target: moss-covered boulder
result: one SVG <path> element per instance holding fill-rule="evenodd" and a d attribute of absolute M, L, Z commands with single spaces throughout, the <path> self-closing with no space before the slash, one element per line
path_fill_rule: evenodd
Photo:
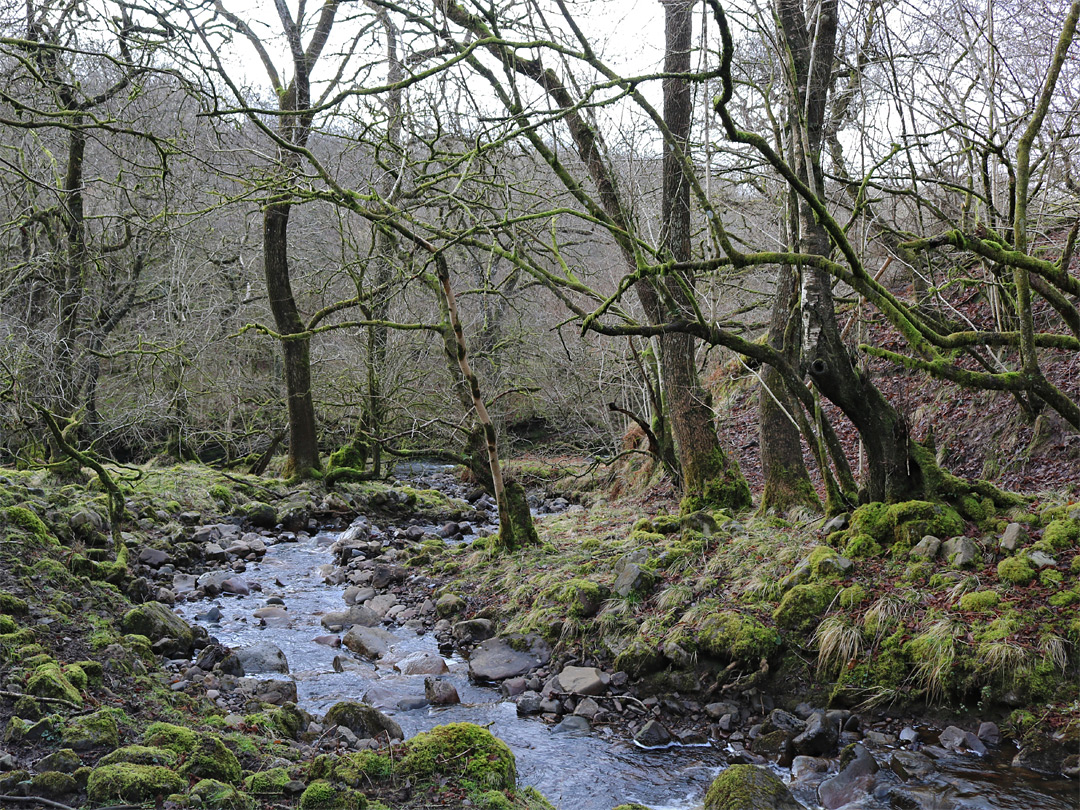
<path fill-rule="evenodd" d="M 964 522 L 956 510 L 945 504 L 923 501 L 907 501 L 893 504 L 876 502 L 862 505 L 852 514 L 848 537 L 852 539 L 860 535 L 866 535 L 884 546 L 899 544 L 910 548 L 924 536 L 948 537 L 963 534 Z"/>
<path fill-rule="evenodd" d="M 343 701 L 334 705 L 325 715 L 324 724 L 328 727 L 334 725 L 346 727 L 360 738 L 378 738 L 403 739 L 404 735 L 400 726 L 392 719 L 371 705 L 355 701 Z"/>
<path fill-rule="evenodd" d="M 288 771 L 280 766 L 251 774 L 244 779 L 243 786 L 245 791 L 255 797 L 275 798 L 283 796 L 287 785 L 292 781 Z"/>
<path fill-rule="evenodd" d="M 147 801 L 153 801 L 156 797 L 182 792 L 187 788 L 188 781 L 177 773 L 163 766 L 116 763 L 95 768 L 90 774 L 87 785 L 87 797 L 91 802 L 102 803 L 119 801 L 140 804 Z"/>
<path fill-rule="evenodd" d="M 119 748 L 103 756 L 98 762 L 98 766 L 120 763 L 126 763 L 144 765 L 160 765 L 168 767 L 175 767 L 179 758 L 177 753 L 164 748 L 139 745 L 132 745 Z"/>
<path fill-rule="evenodd" d="M 1050 522 L 1043 531 L 1042 542 L 1048 546 L 1051 551 L 1060 551 L 1077 545 L 1080 540 L 1080 521 L 1069 519 L 1058 519 Z"/>
<path fill-rule="evenodd" d="M 300 796 L 300 810 L 362 810 L 367 807 L 367 801 L 363 794 L 350 788 L 333 784 L 325 780 L 317 780 L 310 783 Z"/>
<path fill-rule="evenodd" d="M 209 810 L 250 810 L 256 805 L 252 798 L 240 792 L 233 786 L 214 779 L 202 779 L 190 789 L 190 795 L 199 797 L 203 807 Z"/>
<path fill-rule="evenodd" d="M 810 583 L 796 586 L 787 592 L 774 612 L 773 617 L 779 627 L 801 633 L 808 633 L 816 627 L 824 616 L 838 591 L 834 585 L 827 583 Z"/>
<path fill-rule="evenodd" d="M 454 779 L 467 779 L 483 789 L 513 789 L 516 783 L 516 765 L 514 756 L 510 749 L 487 730 L 470 723 L 453 723 L 433 728 L 430 732 L 417 735 L 405 743 L 406 754 L 400 762 L 400 773 L 417 777 L 448 777 Z"/>
<path fill-rule="evenodd" d="M 51 660 L 36 667 L 27 682 L 26 693 L 38 697 L 66 700 L 80 708 L 83 704 L 83 700 L 81 694 L 65 676 L 56 662 Z"/>
<path fill-rule="evenodd" d="M 802 806 L 795 800 L 787 786 L 771 770 L 751 765 L 730 765 L 712 783 L 705 797 L 705 810 L 802 810 Z"/>
<path fill-rule="evenodd" d="M 77 781 L 71 774 L 52 770 L 39 773 L 33 776 L 29 783 L 28 790 L 29 795 L 54 800 L 62 799 L 79 792 L 79 787 Z"/>
<path fill-rule="evenodd" d="M 168 654 L 187 655 L 191 653 L 194 636 L 192 629 L 185 621 L 160 602 L 148 602 L 133 609 L 124 615 L 121 624 L 124 633 L 144 636 L 150 640 L 153 645 L 170 638 L 175 644 L 169 645 Z"/>
<path fill-rule="evenodd" d="M 119 744 L 119 730 L 114 709 L 102 709 L 94 713 L 69 720 L 62 732 L 62 740 L 64 745 L 78 751 L 102 748 L 115 749 Z"/>
<path fill-rule="evenodd" d="M 27 614 L 29 609 L 28 604 L 25 600 L 5 591 L 0 591 L 0 614 L 15 616 L 23 616 Z"/>
<path fill-rule="evenodd" d="M 992 611 L 998 604 L 1000 600 L 1000 596 L 996 591 L 988 590 L 970 592 L 962 595 L 959 601 L 960 610 L 982 612 Z"/>
<path fill-rule="evenodd" d="M 650 643 L 639 636 L 632 639 L 626 647 L 615 658 L 614 665 L 615 669 L 625 672 L 634 677 L 638 677 L 655 672 L 662 668 L 664 664 L 664 657 L 657 648 L 656 643 Z"/>
<path fill-rule="evenodd" d="M 18 528 L 36 546 L 58 545 L 59 541 L 52 535 L 43 521 L 32 511 L 28 508 L 23 506 L 13 506 L 0 509 L 0 526 Z"/>
<path fill-rule="evenodd" d="M 695 636 L 698 649 L 708 655 L 727 661 L 735 661 L 748 665 L 756 666 L 761 659 L 769 657 L 778 651 L 780 640 L 776 630 L 768 627 L 750 615 L 731 611 L 723 611 L 709 617 Z"/>
<path fill-rule="evenodd" d="M 70 774 L 83 767 L 82 761 L 77 753 L 68 747 L 50 754 L 37 761 L 34 767 L 40 771 L 57 771 Z"/>
<path fill-rule="evenodd" d="M 180 769 L 181 774 L 202 779 L 213 779 L 232 784 L 239 784 L 241 776 L 241 768 L 238 760 L 221 739 L 213 735 L 200 735 L 194 750 L 187 757 Z"/>
<path fill-rule="evenodd" d="M 340 756 L 322 755 L 316 758 L 309 770 L 311 778 L 323 778 L 343 783 L 352 787 L 362 787 L 376 780 L 387 778 L 394 772 L 394 762 L 389 756 L 369 750 L 350 752 Z"/>
<path fill-rule="evenodd" d="M 810 570 L 810 579 L 824 581 L 847 576 L 853 567 L 852 562 L 839 554 L 833 549 L 827 546 L 818 546 L 813 549 L 806 562 Z"/>
<path fill-rule="evenodd" d="M 1025 556 L 1017 556 L 1004 559 L 1000 561 L 997 567 L 998 576 L 1001 581 L 1015 585 L 1026 585 L 1031 583 L 1038 574 Z"/>
<path fill-rule="evenodd" d="M 184 727 L 165 722 L 155 722 L 146 728 L 142 738 L 143 745 L 158 748 L 163 748 L 178 754 L 187 754 L 195 750 L 199 737 L 196 732 Z"/>

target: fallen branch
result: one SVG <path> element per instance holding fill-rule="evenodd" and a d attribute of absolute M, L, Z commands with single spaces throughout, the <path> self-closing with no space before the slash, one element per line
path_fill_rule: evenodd
<path fill-rule="evenodd" d="M 4 697 L 17 698 L 27 697 L 36 701 L 61 704 L 76 709 L 82 708 L 81 706 L 65 699 L 50 697 L 38 696 L 4 690 L 0 690 L 0 696 Z"/>

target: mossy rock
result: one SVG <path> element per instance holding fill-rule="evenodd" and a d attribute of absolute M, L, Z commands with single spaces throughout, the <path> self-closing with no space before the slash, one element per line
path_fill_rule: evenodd
<path fill-rule="evenodd" d="M 850 536 L 866 535 L 879 542 L 889 542 L 894 525 L 891 521 L 888 511 L 888 505 L 880 502 L 872 502 L 860 506 L 854 511 L 851 517 L 848 530 Z"/>
<path fill-rule="evenodd" d="M 103 680 L 104 669 L 101 663 L 97 661 L 88 660 L 86 661 L 79 661 L 72 665 L 77 667 L 85 673 L 90 686 L 100 686 Z"/>
<path fill-rule="evenodd" d="M 70 774 L 57 771 L 44 771 L 33 776 L 29 782 L 28 791 L 29 795 L 55 800 L 63 799 L 79 792 L 80 788 L 75 778 Z"/>
<path fill-rule="evenodd" d="M 18 623 L 12 618 L 6 615 L 0 614 L 0 636 L 8 636 L 14 634 L 19 628 Z"/>
<path fill-rule="evenodd" d="M 1051 596 L 1048 601 L 1051 606 L 1056 607 L 1069 607 L 1080 603 L 1080 593 L 1074 590 L 1065 590 Z"/>
<path fill-rule="evenodd" d="M 324 774 L 316 774 L 331 778 L 357 788 L 376 780 L 387 778 L 393 773 L 394 763 L 391 757 L 369 750 L 347 753 L 339 757 L 328 758 L 330 769 Z"/>
<path fill-rule="evenodd" d="M 856 608 L 866 602 L 869 596 L 867 589 L 862 584 L 854 584 L 844 588 L 838 593 L 837 602 L 839 606 L 848 609 Z"/>
<path fill-rule="evenodd" d="M 62 666 L 63 675 L 77 690 L 82 691 L 88 688 L 89 684 L 89 679 L 83 669 L 77 664 Z"/>
<path fill-rule="evenodd" d="M 607 588 L 591 580 L 576 578 L 567 582 L 558 590 L 557 597 L 559 602 L 566 605 L 568 615 L 574 618 L 588 618 L 596 614 L 608 594 Z"/>
<path fill-rule="evenodd" d="M 795 800 L 787 786 L 770 770 L 752 765 L 730 765 L 714 780 L 706 794 L 704 806 L 706 810 L 802 810 L 802 806 Z"/>
<path fill-rule="evenodd" d="M 36 544 L 40 546 L 59 545 L 59 541 L 51 534 L 42 520 L 28 508 L 21 506 L 12 506 L 0 509 L 0 525 L 20 528 Z"/>
<path fill-rule="evenodd" d="M 801 633 L 809 633 L 820 623 L 838 591 L 835 586 L 827 583 L 810 583 L 797 585 L 787 592 L 774 612 L 773 617 L 779 627 Z"/>
<path fill-rule="evenodd" d="M 336 786 L 325 780 L 317 780 L 310 783 L 301 795 L 299 805 L 302 810 L 362 810 L 367 807 L 367 801 L 363 794 L 348 787 Z"/>
<path fill-rule="evenodd" d="M 206 779 L 214 779 L 232 784 L 239 784 L 241 776 L 241 768 L 238 760 L 221 739 L 213 735 L 200 735 L 197 745 L 184 762 L 179 771 L 182 775 Z"/>
<path fill-rule="evenodd" d="M 627 539 L 629 543 L 635 546 L 655 546 L 665 542 L 665 535 L 659 533 L 635 530 L 630 533 Z"/>
<path fill-rule="evenodd" d="M 4 591 L 0 591 L 0 614 L 4 614 L 12 616 L 23 616 L 27 614 L 29 609 L 28 605 L 26 601 L 14 595 Z"/>
<path fill-rule="evenodd" d="M 999 562 L 997 569 L 999 580 L 1015 585 L 1028 585 L 1036 578 L 1037 574 L 1027 558 L 1023 556 L 1005 558 Z"/>
<path fill-rule="evenodd" d="M 306 727 L 308 722 L 307 715 L 292 703 L 287 703 L 279 709 L 270 712 L 269 718 L 273 726 L 285 737 L 289 739 L 297 740 Z"/>
<path fill-rule="evenodd" d="M 948 505 L 925 501 L 907 501 L 889 505 L 878 502 L 866 504 L 856 509 L 852 516 L 847 536 L 854 538 L 861 534 L 868 535 L 880 544 L 890 546 L 897 544 L 911 546 L 924 536 L 950 537 L 963 534 L 964 522 L 957 511 Z"/>
<path fill-rule="evenodd" d="M 139 745 L 131 745 L 116 749 L 102 757 L 98 762 L 98 766 L 120 763 L 126 763 L 144 765 L 159 765 L 173 768 L 177 763 L 179 758 L 177 753 L 164 748 Z"/>
<path fill-rule="evenodd" d="M 176 643 L 176 652 L 180 654 L 190 653 L 194 639 L 192 628 L 181 618 L 160 602 L 148 602 L 133 609 L 123 616 L 121 624 L 124 633 L 144 636 L 154 643 L 164 638 L 172 638 Z"/>
<path fill-rule="evenodd" d="M 188 754 L 195 750 L 199 740 L 199 734 L 187 728 L 169 723 L 159 721 L 148 726 L 142 736 L 142 743 L 146 746 L 163 748 L 178 754 Z"/>
<path fill-rule="evenodd" d="M 404 734 L 399 725 L 392 719 L 371 705 L 355 701 L 341 701 L 330 708 L 325 715 L 324 724 L 327 728 L 333 725 L 344 726 L 361 738 L 388 737 L 392 739 L 404 739 Z"/>
<path fill-rule="evenodd" d="M 40 771 L 59 771 L 63 773 L 71 774 L 83 767 L 82 760 L 74 750 L 68 748 L 64 748 L 50 754 L 37 761 L 34 767 Z"/>
<path fill-rule="evenodd" d="M 1060 551 L 1075 546 L 1080 540 L 1080 521 L 1068 519 L 1058 519 L 1050 522 L 1043 531 L 1042 540 L 1054 551 Z"/>
<path fill-rule="evenodd" d="M 828 546 L 821 545 L 814 548 L 807 559 L 807 563 L 810 569 L 811 579 L 821 581 L 843 578 L 852 568 L 851 562 L 840 555 L 833 549 Z"/>
<path fill-rule="evenodd" d="M 90 801 L 100 803 L 119 801 L 137 804 L 154 800 L 156 796 L 182 792 L 187 788 L 188 780 L 164 766 L 117 763 L 95 768 L 90 774 L 87 785 L 87 796 Z"/>
<path fill-rule="evenodd" d="M 249 521 L 258 528 L 271 529 L 277 525 L 278 519 L 278 513 L 274 507 L 263 502 L 255 501 L 245 505 L 246 515 Z"/>
<path fill-rule="evenodd" d="M 255 805 L 253 799 L 240 792 L 233 786 L 214 779 L 203 779 L 196 783 L 190 790 L 190 795 L 199 797 L 203 806 L 209 810 L 251 810 Z"/>
<path fill-rule="evenodd" d="M 623 671 L 634 677 L 639 677 L 659 670 L 664 664 L 663 656 L 657 649 L 655 644 L 651 644 L 641 637 L 635 637 L 615 659 L 614 666 L 617 670 Z"/>
<path fill-rule="evenodd" d="M 779 650 L 780 640 L 776 630 L 768 627 L 750 615 L 731 611 L 723 611 L 709 617 L 695 636 L 697 649 L 711 656 L 727 661 L 736 661 L 746 665 L 756 666 L 762 658 L 769 658 Z"/>
<path fill-rule="evenodd" d="M 284 768 L 278 767 L 251 774 L 244 779 L 243 786 L 245 791 L 257 797 L 279 797 L 284 795 L 286 786 L 292 781 L 288 771 Z"/>
<path fill-rule="evenodd" d="M 59 666 L 54 660 L 37 666 L 31 675 L 27 683 L 26 692 L 31 695 L 39 697 L 65 700 L 79 707 L 83 706 L 83 700 L 80 693 L 64 675 Z"/>
<path fill-rule="evenodd" d="M 996 591 L 989 590 L 975 591 L 963 594 L 959 601 L 960 610 L 979 612 L 988 612 L 993 610 L 998 604 L 1000 600 L 1000 596 Z"/>
<path fill-rule="evenodd" d="M 470 723 L 454 723 L 434 728 L 429 732 L 419 734 L 405 743 L 406 754 L 399 764 L 399 773 L 419 777 L 445 777 L 470 780 L 482 789 L 514 789 L 516 782 L 516 765 L 514 756 L 510 749 L 487 730 Z"/>
<path fill-rule="evenodd" d="M 65 745 L 77 751 L 101 748 L 116 749 L 119 744 L 119 730 L 114 709 L 101 709 L 91 714 L 70 719 L 62 731 L 62 740 Z"/>
<path fill-rule="evenodd" d="M 869 534 L 861 533 L 850 537 L 844 546 L 843 554 L 847 557 L 853 559 L 874 557 L 882 554 L 883 550 L 882 546 Z"/>

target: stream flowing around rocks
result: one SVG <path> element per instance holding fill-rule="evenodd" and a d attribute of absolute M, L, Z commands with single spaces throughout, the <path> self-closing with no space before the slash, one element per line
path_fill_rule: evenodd
<path fill-rule="evenodd" d="M 394 717 L 407 737 L 449 722 L 466 721 L 487 726 L 516 753 L 520 785 L 533 785 L 561 810 L 606 810 L 632 800 L 656 809 L 699 808 L 712 778 L 731 761 L 743 761 L 736 750 L 710 745 L 644 750 L 605 725 L 582 732 L 559 733 L 537 718 L 518 717 L 515 705 L 496 689 L 470 682 L 467 662 L 448 649 L 440 650 L 433 633 L 395 624 L 391 629 L 390 652 L 375 665 L 331 644 L 336 640 L 319 622 L 324 613 L 343 609 L 343 586 L 325 582 L 337 533 L 321 532 L 310 537 L 302 533 L 272 545 L 262 561 L 248 565 L 243 577 L 254 586 L 251 594 L 183 602 L 176 607 L 189 622 L 203 625 L 212 636 L 229 647 L 243 648 L 270 643 L 286 655 L 290 673 L 258 676 L 293 679 L 301 708 L 319 715 L 341 700 L 366 700 Z M 1075 810 L 1080 806 L 1076 782 L 1049 778 L 1007 767 L 1013 750 L 983 759 L 937 749 L 936 771 L 917 782 L 904 782 L 889 769 L 889 746 L 869 746 L 882 766 L 873 793 L 864 793 L 846 808 L 908 810 Z M 462 703 L 449 706 L 427 705 L 423 674 L 402 675 L 392 665 L 412 653 L 442 654 Z M 817 785 L 836 771 L 834 760 L 828 772 L 808 773 L 790 783 L 794 796 L 808 808 L 818 808 Z M 277 605 L 276 614 L 257 619 L 255 611 Z M 788 768 L 776 769 L 787 782 L 792 776 Z"/>

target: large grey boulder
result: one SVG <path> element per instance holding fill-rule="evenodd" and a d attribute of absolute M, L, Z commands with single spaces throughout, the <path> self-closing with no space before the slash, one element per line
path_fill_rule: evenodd
<path fill-rule="evenodd" d="M 357 625 L 369 627 L 378 626 L 381 622 L 381 617 L 374 611 L 364 605 L 354 605 L 343 611 L 334 611 L 324 614 L 321 618 L 321 623 L 326 629 L 337 628 L 347 629 Z"/>
<path fill-rule="evenodd" d="M 325 715 L 324 726 L 340 725 L 346 727 L 360 738 L 404 739 L 401 727 L 392 719 L 369 704 L 352 701 L 343 701 L 334 705 Z"/>
<path fill-rule="evenodd" d="M 142 635 L 148 638 L 153 645 L 166 640 L 173 642 L 166 651 L 171 655 L 182 656 L 190 655 L 194 638 L 193 630 L 187 623 L 163 604 L 156 602 L 146 602 L 125 614 L 120 624 L 125 633 Z"/>
<path fill-rule="evenodd" d="M 365 658 L 374 660 L 382 657 L 388 653 L 391 645 L 395 639 L 394 635 L 388 631 L 375 627 L 353 626 L 345 635 L 342 640 L 342 644 L 350 650 Z"/>
<path fill-rule="evenodd" d="M 856 743 L 845 750 L 841 756 L 840 769 L 837 775 L 823 781 L 818 788 L 818 799 L 827 810 L 834 810 L 865 796 L 872 788 L 879 766 L 867 749 L 860 744 Z"/>
<path fill-rule="evenodd" d="M 471 678 L 478 681 L 499 681 L 525 674 L 534 668 L 545 665 L 551 658 L 551 648 L 541 637 L 532 634 L 501 637 L 486 640 L 477 646 L 470 657 L 469 668 Z"/>
<path fill-rule="evenodd" d="M 627 563 L 619 574 L 612 589 L 620 596 L 625 597 L 634 592 L 647 591 L 655 581 L 655 575 L 635 563 Z"/>
<path fill-rule="evenodd" d="M 246 675 L 265 673 L 282 673 L 286 674 L 290 671 L 287 659 L 283 651 L 274 644 L 267 642 L 259 642 L 249 646 L 238 649 L 234 652 L 243 666 L 243 670 Z"/>
<path fill-rule="evenodd" d="M 753 765 L 736 764 L 728 767 L 714 780 L 705 797 L 704 810 L 803 810 L 802 806 L 795 800 L 787 786 L 771 770 Z"/>
<path fill-rule="evenodd" d="M 392 668 L 404 675 L 440 675 L 449 672 L 443 657 L 437 653 L 425 651 L 417 651 L 407 656 L 394 664 Z"/>
<path fill-rule="evenodd" d="M 942 545 L 942 553 L 951 568 L 968 568 L 973 567 L 981 560 L 981 552 L 977 544 L 969 538 L 963 537 L 955 537 L 945 541 Z"/>

